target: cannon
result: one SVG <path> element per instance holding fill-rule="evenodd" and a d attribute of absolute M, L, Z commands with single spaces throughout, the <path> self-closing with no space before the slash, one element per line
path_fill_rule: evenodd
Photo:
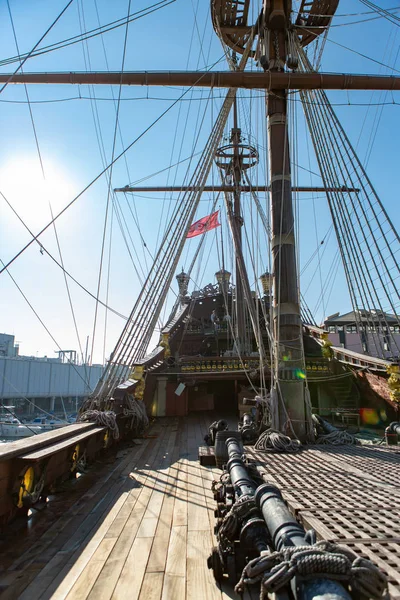
<path fill-rule="evenodd" d="M 241 432 L 244 445 L 245 444 L 251 444 L 255 443 L 258 437 L 258 433 L 256 424 L 250 413 L 244 413 L 241 424 L 239 422 L 239 431 Z"/>
<path fill-rule="evenodd" d="M 310 546 L 313 541 L 289 511 L 278 488 L 265 482 L 260 485 L 251 473 L 244 459 L 241 444 L 236 438 L 228 438 L 226 442 L 229 458 L 219 483 L 213 486 L 217 507 L 216 513 L 217 521 L 215 529 L 218 545 L 213 548 L 208 560 L 208 567 L 212 569 L 216 580 L 220 581 L 227 575 L 229 582 L 235 586 L 239 581 L 243 570 L 249 562 L 276 550 L 281 551 L 284 547 Z M 277 600 L 350 600 L 351 596 L 339 582 L 317 576 L 298 581 L 294 578 L 273 596 Z"/>
<path fill-rule="evenodd" d="M 398 444 L 398 440 L 400 437 L 400 422 L 392 422 L 385 430 L 385 439 L 387 444 L 390 445 L 396 445 Z"/>

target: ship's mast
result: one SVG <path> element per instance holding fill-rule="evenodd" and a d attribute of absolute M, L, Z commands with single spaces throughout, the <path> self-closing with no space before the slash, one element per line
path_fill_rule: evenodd
<path fill-rule="evenodd" d="M 304 375 L 305 370 L 300 312 L 291 183 L 290 156 L 287 121 L 287 90 L 273 89 L 266 93 L 267 125 L 268 129 L 271 214 L 271 242 L 273 266 L 273 311 L 272 320 L 275 362 L 274 369 L 275 376 L 274 395 L 277 400 L 274 427 L 282 431 L 289 417 L 295 433 L 300 440 L 305 441 L 312 429 L 310 420 L 311 416 L 306 406 Z M 288 30 L 290 22 L 291 0 L 264 0 L 264 53 L 261 62 L 265 71 L 278 72 L 284 69 L 288 54 L 287 48 Z"/>
<path fill-rule="evenodd" d="M 234 188 L 233 196 L 234 200 L 233 205 L 233 211 L 235 223 L 240 249 L 242 249 L 242 233 L 243 219 L 241 213 L 241 194 L 240 187 L 242 176 L 241 160 L 239 154 L 239 145 L 241 141 L 241 131 L 238 127 L 237 108 L 237 99 L 235 98 L 233 109 L 233 128 L 231 134 L 231 141 L 234 152 L 232 169 L 233 183 Z M 238 350 L 243 353 L 246 349 L 246 327 L 244 305 L 244 297 L 238 261 L 236 261 L 236 333 L 239 346 Z"/>
<path fill-rule="evenodd" d="M 236 344 L 234 349 L 241 354 L 248 354 L 251 350 L 246 325 L 246 306 L 244 286 L 249 283 L 244 281 L 244 275 L 240 264 L 243 260 L 242 243 L 242 232 L 243 220 L 241 204 L 241 197 L 244 172 L 258 164 L 258 153 L 256 149 L 243 141 L 241 129 L 238 123 L 237 101 L 235 97 L 232 109 L 233 113 L 233 124 L 228 145 L 220 147 L 217 151 L 215 160 L 222 174 L 223 183 L 229 183 L 231 194 L 225 191 L 225 196 L 228 209 L 228 217 L 231 227 L 234 231 L 236 260 L 235 310 L 236 314 L 235 329 Z"/>

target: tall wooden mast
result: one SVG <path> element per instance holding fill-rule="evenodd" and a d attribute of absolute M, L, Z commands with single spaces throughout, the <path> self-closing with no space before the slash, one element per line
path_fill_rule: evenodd
<path fill-rule="evenodd" d="M 237 99 L 235 98 L 233 109 L 233 128 L 231 134 L 231 142 L 233 145 L 233 166 L 232 171 L 234 191 L 233 196 L 234 200 L 233 205 L 233 211 L 240 248 L 242 248 L 242 231 L 243 219 L 241 213 L 241 193 L 240 188 L 242 176 L 241 160 L 239 153 L 239 145 L 241 141 L 241 131 L 238 127 L 237 108 Z M 246 339 L 246 327 L 244 305 L 244 297 L 239 264 L 236 260 L 236 298 L 237 338 L 239 346 L 238 350 L 242 353 L 245 349 Z"/>
<path fill-rule="evenodd" d="M 237 104 L 236 97 L 233 104 L 233 125 L 231 132 L 229 144 L 221 147 L 216 152 L 215 161 L 222 174 L 223 183 L 229 185 L 231 194 L 225 191 L 225 197 L 228 208 L 228 218 L 235 237 L 236 267 L 236 281 L 235 290 L 236 310 L 235 333 L 236 341 L 235 345 L 238 352 L 246 354 L 251 351 L 246 328 L 246 311 L 244 290 L 246 283 L 243 278 L 242 249 L 242 230 L 243 222 L 241 202 L 242 180 L 245 171 L 255 166 L 258 162 L 258 153 L 256 149 L 247 143 L 243 142 L 241 130 L 238 123 Z"/>
<path fill-rule="evenodd" d="M 300 312 L 298 283 L 291 184 L 290 159 L 287 119 L 287 90 L 272 89 L 266 95 L 267 123 L 268 128 L 271 213 L 271 242 L 273 265 L 273 334 L 275 346 L 275 382 L 274 397 L 277 403 L 274 426 L 282 431 L 289 417 L 297 437 L 304 442 L 312 430 L 310 413 L 306 405 L 304 376 L 305 370 Z M 264 34 L 263 55 L 260 61 L 265 71 L 276 72 L 284 70 L 288 54 L 287 40 L 290 22 L 291 0 L 265 0 L 264 9 Z"/>
<path fill-rule="evenodd" d="M 270 194 L 271 218 L 271 242 L 273 265 L 273 306 L 272 323 L 274 346 L 274 379 L 271 394 L 273 427 L 290 434 L 288 424 L 299 440 L 306 441 L 312 434 L 311 411 L 306 397 L 305 372 L 296 257 L 290 164 L 290 152 L 287 121 L 287 90 L 272 84 L 274 76 L 296 67 L 295 57 L 291 56 L 293 29 L 290 19 L 292 10 L 292 0 L 263 0 L 263 8 L 256 25 L 259 36 L 257 58 L 270 79 L 271 84 L 266 90 L 266 107 L 269 147 Z M 249 1 L 232 0 L 229 4 L 224 0 L 211 0 L 213 23 L 218 23 L 216 29 L 222 40 L 236 52 L 244 50 Z M 320 23 L 315 15 L 320 7 L 317 1 L 307 2 L 303 0 L 297 21 L 300 27 L 322 25 L 321 30 L 328 25 L 337 5 L 337 0 L 325 3 L 325 21 Z M 305 45 L 306 33 L 302 30 Z"/>

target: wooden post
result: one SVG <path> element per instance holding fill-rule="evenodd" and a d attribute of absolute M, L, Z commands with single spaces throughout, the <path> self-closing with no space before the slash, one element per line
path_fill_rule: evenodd
<path fill-rule="evenodd" d="M 276 395 L 278 406 L 274 412 L 276 422 L 272 425 L 285 433 L 291 433 L 286 424 L 289 416 L 296 435 L 302 441 L 307 441 L 311 429 L 311 418 L 306 408 L 304 375 L 305 371 L 304 356 L 302 349 L 302 326 L 300 317 L 299 294 L 297 276 L 293 209 L 292 202 L 289 143 L 287 128 L 287 91 L 275 89 L 268 92 L 266 99 L 269 146 L 270 191 L 271 207 L 273 272 L 273 329 L 275 345 L 275 357 Z M 266 0 L 265 13 L 265 24 L 269 46 L 265 49 L 267 53 L 263 62 L 265 70 L 279 71 L 284 68 L 286 57 L 286 31 L 290 16 L 290 3 L 283 0 Z"/>

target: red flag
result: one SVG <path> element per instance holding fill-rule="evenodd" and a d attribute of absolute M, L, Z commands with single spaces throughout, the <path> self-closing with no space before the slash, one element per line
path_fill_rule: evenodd
<path fill-rule="evenodd" d="M 221 225 L 218 221 L 219 210 L 206 217 L 204 217 L 192 224 L 187 235 L 187 238 L 191 238 L 205 233 L 210 230 L 220 226 Z"/>

